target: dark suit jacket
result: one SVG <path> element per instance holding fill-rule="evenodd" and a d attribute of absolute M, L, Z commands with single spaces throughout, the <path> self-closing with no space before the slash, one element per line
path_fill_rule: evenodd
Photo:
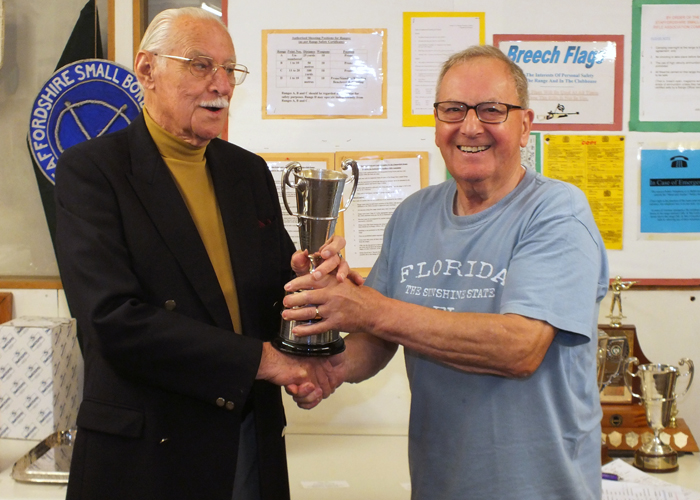
<path fill-rule="evenodd" d="M 255 410 L 263 499 L 278 500 L 289 497 L 283 431 L 285 424 L 280 388 L 266 382 L 254 381 L 261 356 L 263 342 L 279 334 L 279 310 L 285 282 L 291 277 L 290 257 L 294 247 L 283 226 L 274 180 L 262 158 L 217 138 L 208 145 L 206 154 L 223 220 L 238 292 L 244 335 L 234 333 L 226 303 L 202 241 L 179 192 L 141 117 L 122 131 L 82 143 L 65 151 L 58 162 L 56 188 L 57 218 L 56 249 L 61 276 L 71 312 L 76 317 L 85 360 L 84 399 L 78 415 L 78 429 L 68 490 L 68 499 L 231 499 L 242 413 L 252 405 Z"/>

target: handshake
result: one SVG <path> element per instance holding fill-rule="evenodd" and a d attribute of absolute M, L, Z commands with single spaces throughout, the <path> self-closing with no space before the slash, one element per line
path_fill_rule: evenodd
<path fill-rule="evenodd" d="M 343 237 L 333 236 L 318 252 L 324 260 L 309 274 L 310 258 L 307 251 L 297 251 L 292 257 L 291 265 L 297 277 L 284 287 L 287 292 L 302 291 L 285 296 L 283 319 L 299 321 L 321 320 L 311 324 L 297 325 L 292 332 L 299 336 L 319 334 L 333 328 L 344 331 L 353 326 L 345 321 L 347 315 L 341 311 L 340 303 L 344 303 L 342 288 L 350 290 L 359 288 L 364 280 L 359 274 L 351 270 L 339 252 L 346 245 Z M 347 378 L 347 352 L 327 357 L 309 357 L 289 355 L 276 350 L 269 342 L 265 342 L 256 378 L 269 381 L 277 385 L 283 386 L 300 408 L 311 409 L 333 393 Z M 300 307 L 308 304 L 319 304 L 314 307 Z"/>
<path fill-rule="evenodd" d="M 284 386 L 286 390 L 293 398 L 300 408 L 310 409 L 316 406 L 324 399 L 330 396 L 345 380 L 345 352 L 329 357 L 308 357 L 296 356 L 283 353 L 274 348 L 269 342 L 264 342 L 263 347 L 263 352 L 257 378 L 267 380 L 277 385 Z"/>

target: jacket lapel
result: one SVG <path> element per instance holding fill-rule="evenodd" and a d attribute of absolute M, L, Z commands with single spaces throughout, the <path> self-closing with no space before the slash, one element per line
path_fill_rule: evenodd
<path fill-rule="evenodd" d="M 217 325 L 232 330 L 232 324 L 225 300 L 206 250 L 190 214 L 172 177 L 148 131 L 142 115 L 129 128 L 129 139 L 131 158 L 131 171 L 127 176 L 134 190 L 167 246 L 181 265 L 183 271 Z"/>

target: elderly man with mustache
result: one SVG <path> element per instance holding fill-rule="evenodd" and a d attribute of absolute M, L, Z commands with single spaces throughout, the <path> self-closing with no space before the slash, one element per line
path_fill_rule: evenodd
<path fill-rule="evenodd" d="M 328 397 L 334 386 L 329 360 L 290 357 L 272 348 L 269 341 L 278 335 L 283 286 L 308 259 L 298 252 L 292 267 L 293 243 L 284 229 L 274 181 L 263 159 L 239 147 L 217 138 L 225 126 L 233 90 L 244 81 L 248 69 L 237 62 L 231 36 L 219 19 L 198 8 L 165 10 L 154 19 L 144 36 L 133 67 L 146 97 L 143 113 L 124 130 L 79 144 L 63 153 L 57 166 L 57 256 L 67 299 L 78 326 L 85 362 L 85 385 L 67 495 L 67 499 L 142 499 L 275 500 L 289 498 L 284 439 L 285 421 L 279 385 L 293 386 L 310 398 Z M 338 254 L 345 242 L 337 237 L 322 249 L 328 258 L 318 269 L 323 274 L 334 272 L 339 280 L 349 273 Z"/>

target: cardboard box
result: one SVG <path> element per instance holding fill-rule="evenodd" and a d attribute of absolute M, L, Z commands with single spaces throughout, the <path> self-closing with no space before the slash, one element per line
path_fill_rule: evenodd
<path fill-rule="evenodd" d="M 72 318 L 20 317 L 0 325 L 0 438 L 43 439 L 54 432 L 74 427 L 83 390 L 83 362 L 76 336 L 76 322 Z"/>

